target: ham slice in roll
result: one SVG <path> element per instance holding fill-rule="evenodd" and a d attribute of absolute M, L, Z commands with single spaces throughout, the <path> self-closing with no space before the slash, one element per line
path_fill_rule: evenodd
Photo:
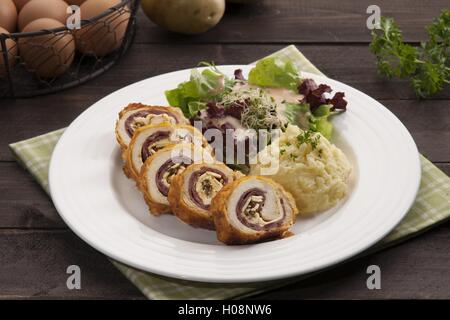
<path fill-rule="evenodd" d="M 215 163 L 213 164 L 194 164 L 173 178 L 168 195 L 168 199 L 172 212 L 180 219 L 191 226 L 214 230 L 214 221 L 210 209 L 211 201 L 218 192 L 227 184 L 244 175 L 239 172 L 234 171 L 222 163 Z"/>
<path fill-rule="evenodd" d="M 209 164 L 215 161 L 209 150 L 195 145 L 191 143 L 181 143 L 179 144 L 166 146 L 166 147 L 153 154 L 147 159 L 142 167 L 138 181 L 138 185 L 144 196 L 144 198 L 149 207 L 150 211 L 153 215 L 158 215 L 171 212 L 167 197 L 172 180 L 176 175 L 181 173 L 189 166 L 194 163 L 199 163 L 204 162 Z"/>
<path fill-rule="evenodd" d="M 206 140 L 200 132 L 192 126 L 188 125 L 172 125 L 165 123 L 167 124 L 151 125 L 139 128 L 135 133 L 126 152 L 126 157 L 124 171 L 128 177 L 136 179 L 138 178 L 142 165 L 146 160 L 146 159 L 159 150 L 168 145 L 183 142 L 191 143 L 211 149 Z"/>
<path fill-rule="evenodd" d="M 119 113 L 119 118 L 117 122 L 115 131 L 117 140 L 123 150 L 125 150 L 129 144 L 135 131 L 139 128 L 148 125 L 156 125 L 164 123 L 167 123 L 175 125 L 180 124 L 189 124 L 189 121 L 184 116 L 179 108 L 158 106 L 151 106 L 138 103 L 131 103 Z"/>
<path fill-rule="evenodd" d="M 270 179 L 258 176 L 244 177 L 226 185 L 212 200 L 211 209 L 213 216 L 218 239 L 222 242 L 229 245 L 255 243 L 283 237 L 287 235 L 290 227 L 294 224 L 297 211 L 294 200 L 290 194 L 284 190 L 282 186 Z"/>

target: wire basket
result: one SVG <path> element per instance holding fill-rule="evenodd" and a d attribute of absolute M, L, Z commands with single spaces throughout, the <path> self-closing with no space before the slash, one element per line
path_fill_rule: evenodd
<path fill-rule="evenodd" d="M 101 74 L 113 66 L 126 52 L 132 43 L 136 26 L 136 13 L 139 6 L 139 0 L 123 0 L 119 4 L 88 20 L 81 20 L 81 29 L 70 30 L 67 26 L 56 29 L 24 33 L 0 34 L 0 98 L 18 98 L 31 97 L 55 92 L 77 86 Z"/>

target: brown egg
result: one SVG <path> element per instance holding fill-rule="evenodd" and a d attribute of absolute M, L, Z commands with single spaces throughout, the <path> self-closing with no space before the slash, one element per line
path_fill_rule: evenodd
<path fill-rule="evenodd" d="M 13 1 L 15 4 L 18 12 L 20 12 L 20 11 L 26 3 L 27 3 L 31 0 L 13 0 Z"/>
<path fill-rule="evenodd" d="M 66 2 L 70 5 L 76 5 L 80 6 L 82 3 L 86 1 L 87 0 L 67 0 Z"/>
<path fill-rule="evenodd" d="M 103 18 L 98 22 L 94 24 L 88 25 L 79 30 L 76 30 L 75 35 L 77 44 L 77 48 L 81 53 L 99 56 L 103 56 L 119 48 L 124 38 L 130 17 L 130 13 L 128 9 L 125 11 L 114 12 Z M 81 20 L 89 19 L 120 3 L 120 0 L 86 0 L 81 6 Z"/>
<path fill-rule="evenodd" d="M 12 0 L 0 0 L 0 27 L 4 28 L 5 29 L 10 33 L 15 32 L 16 28 L 17 18 L 17 11 L 15 6 Z"/>
<path fill-rule="evenodd" d="M 56 20 L 65 25 L 68 16 L 67 11 L 68 4 L 62 0 L 30 0 L 22 9 L 19 14 L 18 23 L 18 27 L 21 31 L 25 28 L 27 24 L 37 19 L 44 18 L 51 18 Z"/>
<path fill-rule="evenodd" d="M 69 68 L 73 61 L 75 53 L 75 44 L 74 37 L 68 31 L 63 33 L 42 35 L 31 37 L 19 38 L 19 49 L 20 55 L 25 63 L 26 67 L 29 71 L 34 72 L 41 78 L 50 78 L 58 76 L 66 72 Z M 45 29 L 52 29 L 64 27 L 62 23 L 54 19 L 45 18 L 41 18 L 30 23 L 24 28 L 23 32 L 30 32 L 39 31 Z"/>
<path fill-rule="evenodd" d="M 6 43 L 6 49 L 8 53 L 8 64 L 10 68 L 15 65 L 15 57 L 17 54 L 17 45 L 15 41 L 11 39 L 7 39 L 5 43 Z M 1 46 L 0 47 L 0 78 L 5 76 L 6 74 L 6 62 L 4 61 L 3 52 Z M 0 28 L 0 34 L 8 34 L 9 32 L 5 29 L 1 27 Z"/>

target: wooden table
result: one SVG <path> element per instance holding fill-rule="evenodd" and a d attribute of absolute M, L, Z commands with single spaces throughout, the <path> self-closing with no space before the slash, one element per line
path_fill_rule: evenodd
<path fill-rule="evenodd" d="M 7 144 L 69 125 L 83 110 L 102 97 L 126 85 L 145 78 L 172 71 L 192 67 L 202 60 L 214 61 L 218 64 L 238 64 L 251 62 L 289 44 L 295 44 L 317 66 L 327 75 L 357 88 L 379 100 L 398 116 L 412 134 L 421 152 L 448 174 L 450 170 L 450 89 L 426 101 L 417 100 L 407 82 L 398 80 L 386 81 L 377 75 L 373 57 L 368 48 L 369 32 L 366 28 L 366 9 L 373 1 L 344 0 L 338 1 L 316 0 L 265 0 L 262 4 L 248 6 L 230 5 L 221 24 L 206 34 L 192 37 L 171 34 L 157 27 L 139 13 L 138 33 L 128 54 L 110 71 L 85 85 L 59 93 L 30 99 L 0 101 L 0 298 L 106 298 L 143 299 L 141 293 L 113 267 L 106 257 L 92 249 L 70 231 L 61 219 L 47 196 L 33 179 L 15 162 Z M 263 295 L 258 298 L 329 298 L 333 299 L 354 298 L 450 298 L 450 223 L 445 223 L 423 235 L 390 249 L 344 265 L 301 282 Z M 383 14 L 395 17 L 404 32 L 406 41 L 417 43 L 425 38 L 424 27 L 444 8 L 450 8 L 450 0 L 405 0 L 399 1 L 377 0 Z M 82 289 L 69 291 L 66 286 L 66 267 L 72 264 L 80 265 L 82 272 Z M 366 267 L 372 264 L 380 265 L 382 275 L 382 290 L 368 290 L 366 286 Z"/>

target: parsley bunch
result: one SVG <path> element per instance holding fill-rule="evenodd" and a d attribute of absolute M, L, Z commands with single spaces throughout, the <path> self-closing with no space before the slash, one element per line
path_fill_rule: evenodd
<path fill-rule="evenodd" d="M 445 84 L 450 84 L 450 10 L 444 10 L 441 14 L 427 29 L 429 38 L 427 42 L 422 43 L 420 47 L 414 47 L 403 42 L 402 35 L 400 30 L 392 18 L 381 17 L 380 28 L 372 30 L 372 42 L 370 46 L 371 51 L 376 55 L 379 72 L 383 75 L 389 78 L 395 77 L 407 78 L 411 78 L 412 86 L 417 95 L 424 98 L 432 95 L 442 90 Z"/>

